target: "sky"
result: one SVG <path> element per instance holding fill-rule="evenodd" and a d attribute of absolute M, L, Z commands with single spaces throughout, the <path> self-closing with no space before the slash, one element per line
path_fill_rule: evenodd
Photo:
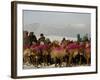
<path fill-rule="evenodd" d="M 39 35 L 41 33 L 45 34 L 43 35 L 52 36 L 68 37 L 77 37 L 77 34 L 80 34 L 82 36 L 86 34 L 88 34 L 89 38 L 90 37 L 91 27 L 91 14 L 87 13 L 78 13 L 64 12 L 44 11 L 40 11 L 28 10 L 24 10 L 23 13 L 23 29 L 29 31 L 29 32 L 33 32 L 37 35 Z"/>

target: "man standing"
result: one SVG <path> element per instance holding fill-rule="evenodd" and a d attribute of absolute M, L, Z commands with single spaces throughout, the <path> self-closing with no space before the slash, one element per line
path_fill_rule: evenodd
<path fill-rule="evenodd" d="M 44 34 L 41 33 L 40 36 L 40 37 L 38 40 L 40 44 L 42 42 L 45 43 L 45 38 Z"/>
<path fill-rule="evenodd" d="M 35 35 L 34 36 L 34 32 L 30 32 L 29 36 L 30 46 L 31 46 L 33 42 L 36 43 L 37 43 L 37 39 Z"/>
<path fill-rule="evenodd" d="M 24 49 L 28 48 L 30 43 L 28 35 L 28 31 L 24 31 L 23 34 L 23 45 Z"/>

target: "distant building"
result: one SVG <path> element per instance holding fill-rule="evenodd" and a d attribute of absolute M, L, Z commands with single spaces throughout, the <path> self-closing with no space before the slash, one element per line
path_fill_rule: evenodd
<path fill-rule="evenodd" d="M 80 34 L 77 34 L 77 41 L 81 42 L 81 39 Z"/>

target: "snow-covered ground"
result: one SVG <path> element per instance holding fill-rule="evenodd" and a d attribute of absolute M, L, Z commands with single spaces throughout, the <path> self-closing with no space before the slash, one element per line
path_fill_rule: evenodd
<path fill-rule="evenodd" d="M 38 67 L 35 66 L 31 64 L 24 64 L 23 67 L 25 69 L 32 69 L 45 68 L 55 68 L 55 64 L 54 64 L 47 66 L 48 65 L 44 66 L 44 63 L 41 64 L 43 65 L 38 65 Z M 80 65 L 73 65 L 67 66 L 67 67 L 71 67 L 84 66 L 90 66 L 90 64 L 84 64 Z M 63 62 L 61 68 L 66 67 L 66 66 L 66 64 L 67 63 Z M 58 63 L 56 68 L 60 68 L 60 66 L 58 66 Z"/>
<path fill-rule="evenodd" d="M 23 65 L 23 68 L 26 69 L 30 69 L 43 68 L 55 68 L 55 64 L 52 64 L 48 66 L 46 64 L 42 63 L 42 64 L 37 66 L 37 67 L 34 65 L 27 63 Z M 66 63 L 64 61 L 61 66 L 64 67 L 66 67 Z M 57 67 L 60 67 L 58 65 L 57 63 Z"/>
<path fill-rule="evenodd" d="M 24 65 L 24 69 L 31 69 L 44 68 L 54 68 L 55 66 L 55 64 L 48 66 L 44 66 L 38 65 L 38 67 L 35 67 L 35 66 L 31 64 L 32 65 Z"/>

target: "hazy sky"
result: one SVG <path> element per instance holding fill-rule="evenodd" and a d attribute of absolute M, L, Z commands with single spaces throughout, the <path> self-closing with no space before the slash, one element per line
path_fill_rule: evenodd
<path fill-rule="evenodd" d="M 64 12 L 66 13 L 62 12 L 53 12 L 47 11 L 49 12 L 45 11 L 34 11 L 24 10 L 23 13 L 23 20 L 24 30 L 26 30 L 30 32 L 31 31 L 35 33 L 36 35 L 40 35 L 38 34 L 43 33 L 48 36 L 54 36 L 52 35 L 56 36 L 71 37 L 76 37 L 76 36 L 78 33 L 82 35 L 86 34 L 87 33 L 88 33 L 90 37 L 90 31 L 91 15 L 86 13 L 70 13 Z"/>

